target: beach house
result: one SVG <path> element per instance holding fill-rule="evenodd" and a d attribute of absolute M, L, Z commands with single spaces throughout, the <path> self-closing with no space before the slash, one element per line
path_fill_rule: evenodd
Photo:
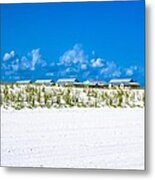
<path fill-rule="evenodd" d="M 18 84 L 28 84 L 32 83 L 32 80 L 19 80 L 15 82 Z"/>
<path fill-rule="evenodd" d="M 41 80 L 36 80 L 35 83 L 38 84 L 43 84 L 50 85 L 54 85 L 55 83 L 53 80 L 49 79 L 39 79 Z"/>
<path fill-rule="evenodd" d="M 85 85 L 91 87 L 106 87 L 107 85 L 107 83 L 103 81 L 93 80 L 87 80 L 82 83 Z"/>
<path fill-rule="evenodd" d="M 130 78 L 126 78 L 122 79 L 111 79 L 109 82 L 109 87 L 116 87 L 114 86 L 124 87 L 139 88 L 140 86 L 140 84 L 132 79 Z"/>
<path fill-rule="evenodd" d="M 78 79 L 74 78 L 64 78 L 62 79 L 58 79 L 57 81 L 57 85 L 60 86 L 71 86 L 75 85 L 80 81 Z"/>

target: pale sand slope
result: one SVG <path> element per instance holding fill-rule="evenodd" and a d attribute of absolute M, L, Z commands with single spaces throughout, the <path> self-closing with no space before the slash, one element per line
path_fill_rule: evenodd
<path fill-rule="evenodd" d="M 1 165 L 4 166 L 48 167 L 87 168 L 136 169 L 144 169 L 144 109 L 139 108 L 119 109 L 108 108 L 98 109 L 84 109 L 78 108 L 76 109 L 50 109 L 22 110 L 18 111 L 14 110 L 6 110 L 2 109 L 1 120 Z"/>

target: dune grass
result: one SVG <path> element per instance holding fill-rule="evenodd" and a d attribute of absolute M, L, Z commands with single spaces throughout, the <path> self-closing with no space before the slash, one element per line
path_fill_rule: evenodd
<path fill-rule="evenodd" d="M 99 108 L 106 107 L 111 107 L 115 108 L 119 107 L 124 108 L 130 107 L 133 108 L 138 107 L 143 108 L 145 99 L 144 94 L 144 90 L 140 89 L 132 89 L 118 88 L 118 87 L 111 89 L 93 88 L 85 87 L 81 88 L 73 87 L 61 87 L 41 85 L 31 84 L 1 84 L 1 106 L 6 109 L 10 107 L 19 110 L 25 108 L 31 108 L 31 109 L 39 107 L 44 108 L 59 108 L 86 107 L 84 108 L 91 107 Z"/>

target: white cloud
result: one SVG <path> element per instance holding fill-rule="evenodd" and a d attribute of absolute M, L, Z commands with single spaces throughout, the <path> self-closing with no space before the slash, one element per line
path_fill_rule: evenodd
<path fill-rule="evenodd" d="M 21 69 L 24 70 L 29 69 L 31 67 L 31 63 L 29 59 L 25 56 L 22 56 L 21 59 Z"/>
<path fill-rule="evenodd" d="M 104 65 L 104 60 L 102 58 L 98 58 L 96 59 L 92 59 L 91 61 L 92 67 L 103 67 Z"/>
<path fill-rule="evenodd" d="M 4 54 L 2 65 L 3 70 L 7 71 L 11 71 L 16 72 L 19 70 L 28 70 L 32 71 L 36 69 L 36 65 L 39 65 L 40 67 L 44 67 L 46 66 L 46 62 L 42 59 L 40 52 L 40 49 L 34 49 L 29 53 L 28 52 L 27 56 L 18 57 L 16 53 L 14 52 L 16 51 L 12 51 L 8 53 L 8 52 Z M 8 61 L 9 60 L 11 59 L 11 61 Z M 7 64 L 6 62 L 7 61 Z"/>
<path fill-rule="evenodd" d="M 120 77 L 122 73 L 121 72 L 119 69 L 117 69 L 112 73 L 112 77 Z"/>
<path fill-rule="evenodd" d="M 127 77 L 128 76 L 132 76 L 133 74 L 133 70 L 131 69 L 127 69 L 126 72 Z"/>
<path fill-rule="evenodd" d="M 120 77 L 122 74 L 120 67 L 119 67 L 112 61 L 106 61 L 102 58 L 101 57 L 90 59 L 92 60 L 88 61 L 88 57 L 84 52 L 84 51 L 81 46 L 82 45 L 76 44 L 75 44 L 73 48 L 65 52 L 60 58 L 58 63 L 57 64 L 58 66 L 62 66 L 62 67 L 59 73 L 65 75 L 78 73 L 82 73 L 81 76 L 83 76 L 87 74 L 87 76 L 89 75 L 93 77 L 102 76 L 105 78 L 109 77 L 111 78 L 116 77 Z M 93 55 L 95 55 L 95 51 L 94 50 L 90 53 Z M 97 69 L 100 68 L 100 70 Z M 85 71 L 80 71 L 83 70 Z"/>
<path fill-rule="evenodd" d="M 123 68 L 122 66 L 118 65 L 113 61 L 107 61 L 100 57 L 91 59 L 92 60 L 88 61 L 88 56 L 84 54 L 84 52 L 80 45 L 76 44 L 73 48 L 65 52 L 63 56 L 61 57 L 60 58 L 59 65 L 65 65 L 65 72 L 64 70 L 64 66 L 62 66 L 62 71 L 64 74 L 65 75 L 77 73 L 82 73 L 81 76 L 84 77 L 88 76 L 88 75 L 93 77 L 94 78 L 98 77 L 97 78 L 101 77 L 106 78 L 115 78 L 127 76 L 132 76 L 134 73 L 139 71 L 139 68 L 136 66 L 131 66 L 127 68 Z M 95 51 L 92 51 L 91 54 L 94 55 L 95 55 Z M 85 70 L 86 71 L 81 71 L 81 70 Z"/>
<path fill-rule="evenodd" d="M 92 51 L 92 55 L 94 56 L 95 55 L 95 51 L 93 49 Z"/>
<path fill-rule="evenodd" d="M 103 78 L 107 79 L 117 77 L 133 76 L 135 73 L 139 73 L 143 74 L 144 72 L 143 68 L 140 67 L 135 65 L 130 66 L 125 68 L 116 64 L 115 62 L 105 60 L 101 57 L 90 59 L 88 55 L 85 54 L 83 49 L 81 45 L 77 44 L 76 44 L 71 49 L 67 51 L 59 58 L 58 62 L 49 62 L 49 64 L 45 61 L 43 59 L 40 53 L 40 49 L 32 49 L 32 51 L 25 56 L 18 57 L 14 50 L 13 51 L 5 53 L 3 58 L 2 65 L 2 69 L 9 74 L 9 73 L 18 75 L 19 72 L 24 71 L 26 72 L 28 69 L 28 72 L 38 70 L 41 68 L 44 70 L 46 76 L 49 77 L 56 75 L 56 77 L 73 76 L 80 76 L 84 78 L 90 78 L 90 77 L 95 79 Z M 90 57 L 95 54 L 95 51 L 94 50 L 90 53 Z M 46 68 L 47 66 L 52 67 L 52 72 L 51 72 L 51 68 Z M 50 71 L 47 72 L 47 70 L 50 70 Z"/>
<path fill-rule="evenodd" d="M 75 44 L 72 49 L 69 50 L 64 53 L 63 56 L 60 57 L 60 63 L 63 64 L 70 64 L 74 63 L 72 64 L 82 63 L 87 61 L 87 57 L 84 53 L 84 51 L 81 46 L 80 44 Z"/>
<path fill-rule="evenodd" d="M 19 65 L 20 67 L 19 63 L 19 59 L 18 58 L 14 60 L 11 65 L 13 71 L 16 71 L 20 68 Z"/>
<path fill-rule="evenodd" d="M 107 61 L 105 64 L 105 66 L 101 69 L 100 74 L 104 76 L 104 78 L 111 78 L 120 77 L 122 74 L 121 67 L 117 66 L 113 61 L 109 62 L 111 61 Z"/>
<path fill-rule="evenodd" d="M 11 51 L 10 54 L 13 58 L 15 55 L 15 51 Z"/>
<path fill-rule="evenodd" d="M 125 70 L 127 71 L 125 72 L 127 76 L 132 76 L 138 69 L 138 67 L 136 66 L 131 66 Z"/>
<path fill-rule="evenodd" d="M 71 72 L 71 68 L 68 67 L 65 71 L 67 72 L 65 73 L 70 73 Z"/>
<path fill-rule="evenodd" d="M 10 59 L 15 57 L 15 51 L 12 50 L 9 54 L 8 52 L 4 54 L 3 59 L 5 61 L 11 60 Z"/>
<path fill-rule="evenodd" d="M 87 64 L 81 64 L 81 68 L 82 70 L 86 70 L 87 68 Z"/>
<path fill-rule="evenodd" d="M 113 62 L 106 62 L 106 63 L 105 67 L 101 69 L 100 73 L 106 75 L 111 75 L 116 69 L 117 68 L 115 63 Z"/>
<path fill-rule="evenodd" d="M 51 76 L 49 77 L 54 76 L 54 73 L 52 72 L 48 72 L 47 71 L 46 76 Z"/>
<path fill-rule="evenodd" d="M 31 63 L 32 67 L 31 65 L 31 70 L 35 70 L 35 65 L 41 60 L 40 49 L 33 49 L 31 52 L 32 60 L 32 65 Z"/>
<path fill-rule="evenodd" d="M 5 53 L 3 59 L 5 61 L 9 60 L 11 57 L 12 56 L 8 53 Z"/>

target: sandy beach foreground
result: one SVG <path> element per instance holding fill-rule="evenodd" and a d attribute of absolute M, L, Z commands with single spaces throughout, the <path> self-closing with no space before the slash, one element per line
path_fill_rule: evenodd
<path fill-rule="evenodd" d="M 32 110 L 28 109 L 16 110 L 9 110 L 1 109 L 1 166 L 40 167 L 51 167 L 74 168 L 90 168 L 123 169 L 144 169 L 144 108 L 99 108 L 95 109 L 87 108 L 77 108 L 73 109 L 36 109 Z"/>

